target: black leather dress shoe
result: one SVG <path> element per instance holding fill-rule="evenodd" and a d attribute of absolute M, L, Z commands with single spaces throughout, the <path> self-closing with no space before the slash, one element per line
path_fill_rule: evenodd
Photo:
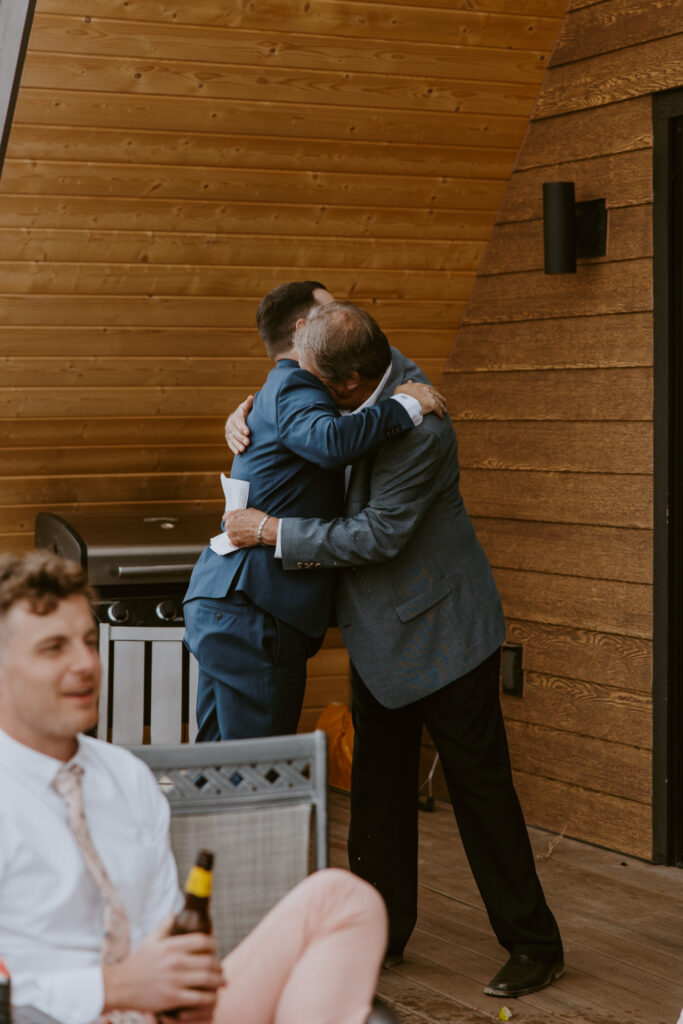
<path fill-rule="evenodd" d="M 526 995 L 542 989 L 564 974 L 564 962 L 561 957 L 553 961 L 540 961 L 523 954 L 512 954 L 507 962 L 492 980 L 484 989 L 485 994 L 498 997 L 514 997 Z"/>
<path fill-rule="evenodd" d="M 383 968 L 388 969 L 392 968 L 404 963 L 404 956 L 402 950 L 393 951 L 388 949 L 383 962 Z"/>

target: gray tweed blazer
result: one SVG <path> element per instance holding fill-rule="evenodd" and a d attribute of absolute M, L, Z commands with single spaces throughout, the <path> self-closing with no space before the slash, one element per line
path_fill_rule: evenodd
<path fill-rule="evenodd" d="M 352 661 L 369 690 L 386 708 L 405 706 L 441 688 L 482 663 L 505 639 L 505 626 L 500 600 L 487 559 L 460 496 L 457 439 L 450 420 L 428 415 L 421 426 L 386 444 L 374 455 L 354 464 L 346 499 L 345 517 L 326 521 L 318 519 L 283 519 L 281 533 L 283 568 L 296 572 L 326 567 L 339 567 L 336 601 L 337 620 Z M 391 396 L 397 384 L 408 379 L 427 380 L 417 366 L 392 349 L 392 370 L 381 397 Z"/>

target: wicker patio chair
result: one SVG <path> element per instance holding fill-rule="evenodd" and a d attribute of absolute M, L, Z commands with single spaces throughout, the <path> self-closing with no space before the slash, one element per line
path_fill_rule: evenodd
<path fill-rule="evenodd" d="M 215 851 L 214 886 L 212 896 L 212 915 L 221 956 L 238 943 L 279 899 L 310 872 L 308 867 L 318 869 L 327 867 L 326 736 L 320 731 L 313 733 L 192 745 L 187 744 L 128 747 L 149 765 L 171 806 L 171 841 L 182 883 L 200 847 Z"/>

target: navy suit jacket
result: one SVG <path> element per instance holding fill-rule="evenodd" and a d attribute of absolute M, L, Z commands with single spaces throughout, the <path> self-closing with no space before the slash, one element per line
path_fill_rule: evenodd
<path fill-rule="evenodd" d="M 231 477 L 250 481 L 249 505 L 277 517 L 316 517 L 329 520 L 342 514 L 344 502 L 344 466 L 371 453 L 390 438 L 398 437 L 413 426 L 412 419 L 400 403 L 390 399 L 354 415 L 342 417 L 330 393 L 318 379 L 300 368 L 294 360 L 283 359 L 271 370 L 262 389 L 257 394 L 248 421 L 252 440 L 245 452 L 234 459 Z M 333 601 L 334 573 L 331 569 L 308 575 L 283 571 L 281 560 L 274 558 L 272 547 L 253 547 L 222 556 L 206 547 L 195 566 L 185 601 L 201 597 L 222 598 L 234 590 L 245 592 L 254 603 L 286 623 L 312 637 L 321 637 L 329 624 Z"/>

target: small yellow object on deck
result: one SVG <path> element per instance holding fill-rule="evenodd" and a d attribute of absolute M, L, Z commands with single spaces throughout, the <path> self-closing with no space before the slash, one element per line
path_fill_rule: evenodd
<path fill-rule="evenodd" d="M 503 1006 L 499 1012 L 498 1016 L 501 1021 L 508 1021 L 512 1018 L 513 1014 L 507 1006 Z"/>

